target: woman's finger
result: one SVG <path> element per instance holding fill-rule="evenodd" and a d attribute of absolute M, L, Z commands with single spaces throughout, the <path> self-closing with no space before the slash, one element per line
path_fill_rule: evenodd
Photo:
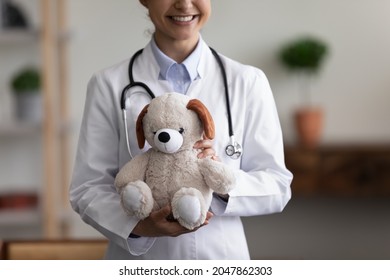
<path fill-rule="evenodd" d="M 195 143 L 194 146 L 195 149 L 207 149 L 212 148 L 213 144 L 212 140 L 206 139 L 204 140 L 200 140 Z"/>

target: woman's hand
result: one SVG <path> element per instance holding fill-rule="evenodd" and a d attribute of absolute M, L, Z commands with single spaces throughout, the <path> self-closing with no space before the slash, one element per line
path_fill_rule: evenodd
<path fill-rule="evenodd" d="M 167 236 L 176 237 L 183 234 L 195 231 L 201 227 L 208 224 L 213 214 L 210 212 L 207 213 L 205 222 L 201 226 L 196 228 L 192 230 L 189 230 L 180 225 L 177 221 L 168 219 L 171 214 L 171 206 L 167 206 L 159 210 L 153 212 L 145 219 L 140 221 L 133 230 L 132 234 L 145 237 L 156 237 Z"/>
<path fill-rule="evenodd" d="M 212 140 L 206 139 L 205 140 L 201 140 L 197 141 L 194 145 L 194 148 L 197 149 L 201 150 L 199 154 L 198 153 L 198 158 L 203 159 L 201 158 L 211 157 L 211 159 L 216 160 L 218 160 L 218 158 L 216 155 L 216 153 L 212 146 L 213 143 Z"/>

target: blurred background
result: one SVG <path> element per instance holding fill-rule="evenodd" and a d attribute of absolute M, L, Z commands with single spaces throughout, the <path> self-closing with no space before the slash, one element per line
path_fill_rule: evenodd
<path fill-rule="evenodd" d="M 243 218 L 252 259 L 390 259 L 390 48 L 390 1 L 380 0 L 343 1 L 307 0 L 212 0 L 213 16 L 201 34 L 207 43 L 223 54 L 243 63 L 256 66 L 265 72 L 271 84 L 283 129 L 286 151 L 286 164 L 294 174 L 293 197 L 283 213 L 268 216 Z M 84 223 L 70 209 L 67 196 L 83 110 L 87 82 L 94 72 L 128 58 L 150 40 L 151 26 L 146 11 L 136 0 L 0 0 L 0 240 L 104 239 L 101 235 Z M 313 111 L 318 124 L 309 119 L 298 125 L 298 119 L 302 119 L 302 111 Z M 294 51 L 303 62 L 285 59 L 286 52 L 294 57 Z M 304 138 L 299 133 L 305 131 L 315 133 Z"/>

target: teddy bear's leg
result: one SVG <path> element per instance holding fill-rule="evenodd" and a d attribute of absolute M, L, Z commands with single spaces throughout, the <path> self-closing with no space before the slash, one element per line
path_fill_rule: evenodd
<path fill-rule="evenodd" d="M 182 188 L 176 192 L 172 200 L 172 210 L 174 218 L 178 220 L 181 225 L 191 230 L 203 224 L 205 220 L 208 209 L 206 207 L 204 198 L 200 191 L 194 188 Z"/>
<path fill-rule="evenodd" d="M 151 210 L 152 212 L 154 202 L 151 191 L 149 187 L 145 182 L 141 181 L 136 181 L 128 184 L 124 187 L 121 193 L 121 201 L 122 205 L 125 210 L 129 215 L 138 217 L 139 219 L 143 219 L 150 215 Z"/>

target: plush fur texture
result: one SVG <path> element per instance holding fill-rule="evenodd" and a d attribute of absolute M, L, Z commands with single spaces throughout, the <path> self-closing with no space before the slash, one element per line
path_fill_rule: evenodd
<path fill-rule="evenodd" d="M 159 209 L 169 204 L 171 205 L 174 218 L 182 225 L 189 229 L 193 229 L 204 223 L 211 201 L 213 191 L 222 194 L 227 194 L 235 184 L 235 179 L 232 171 L 227 165 L 209 158 L 203 159 L 198 159 L 198 151 L 193 148 L 194 143 L 204 136 L 210 139 L 214 137 L 215 130 L 212 118 L 206 107 L 198 100 L 194 99 L 190 100 L 187 96 L 175 93 L 168 93 L 152 100 L 139 115 L 137 122 L 137 137 L 140 148 L 144 147 L 145 140 L 153 147 L 145 153 L 135 157 L 120 170 L 115 180 L 115 185 L 121 196 L 121 202 L 125 212 L 141 219 L 147 218 L 151 211 Z"/>

